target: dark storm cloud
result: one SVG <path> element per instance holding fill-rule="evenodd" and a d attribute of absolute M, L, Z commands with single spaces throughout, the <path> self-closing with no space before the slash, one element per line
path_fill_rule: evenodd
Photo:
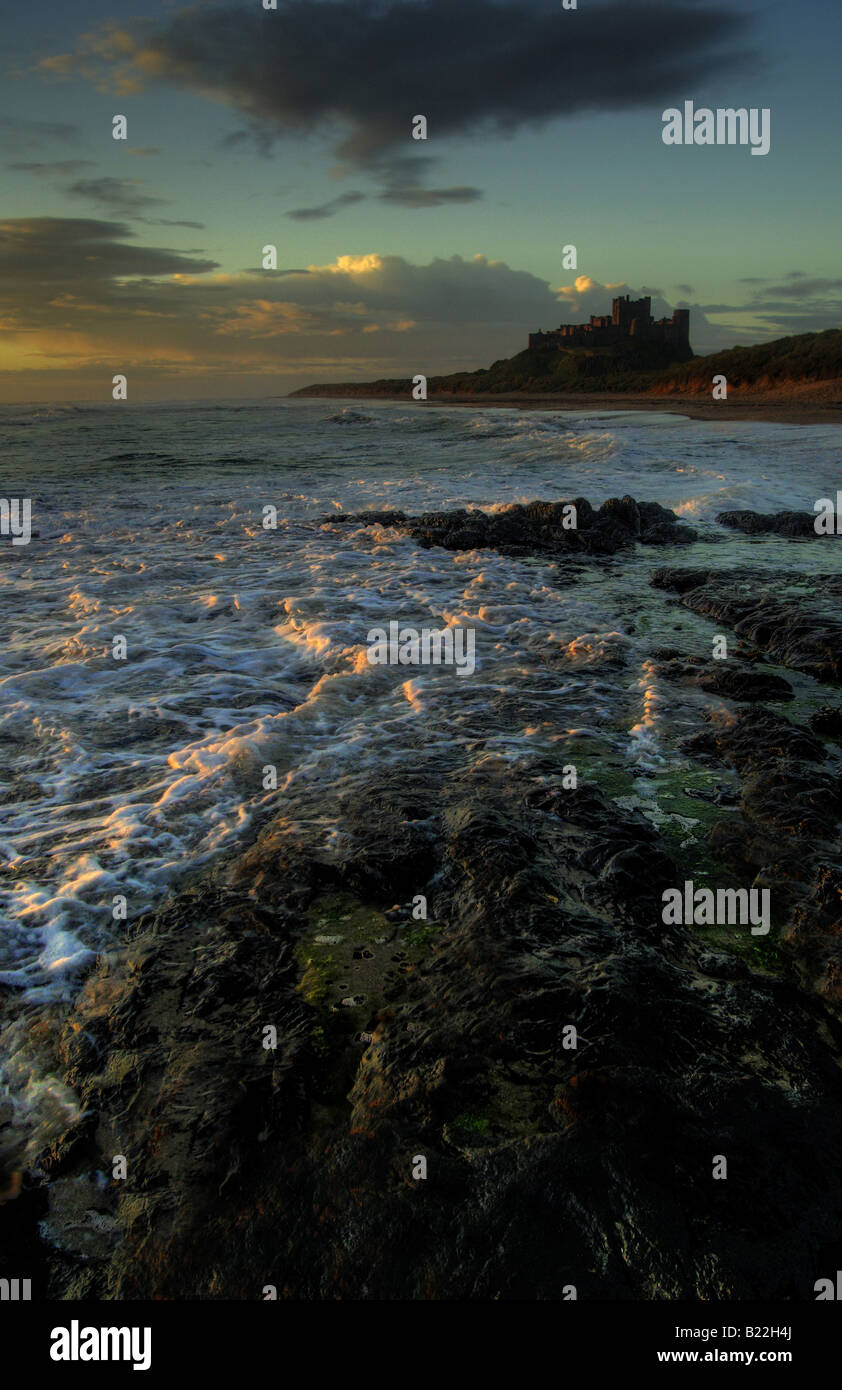
<path fill-rule="evenodd" d="M 590 0 L 575 12 L 563 10 L 558 0 L 278 0 L 278 10 L 267 12 L 254 0 L 248 6 L 216 5 L 181 11 L 155 32 L 145 24 L 112 24 L 98 43 L 82 40 L 78 52 L 44 61 L 54 73 L 95 75 L 104 63 L 118 82 L 141 84 L 156 77 L 210 96 L 238 110 L 248 127 L 228 137 L 229 145 L 251 138 L 267 153 L 278 135 L 344 132 L 337 149 L 344 165 L 365 169 L 385 183 L 385 200 L 418 207 L 479 197 L 477 189 L 434 189 L 426 200 L 418 188 L 420 173 L 399 182 L 382 163 L 410 142 L 412 117 L 421 113 L 428 119 L 430 141 L 480 132 L 506 134 L 580 112 L 656 108 L 694 90 L 710 74 L 720 76 L 754 59 L 746 40 L 754 20 L 720 0 L 613 0 L 600 4 Z M 418 166 L 430 161 L 419 153 Z"/>
<path fill-rule="evenodd" d="M 383 190 L 378 194 L 379 200 L 390 204 L 412 208 L 426 208 L 477 201 L 483 197 L 482 190 L 472 186 L 460 185 L 442 188 L 430 187 L 424 184 L 423 180 L 436 163 L 435 159 L 420 152 L 421 146 L 416 146 L 411 154 L 395 153 L 374 157 L 369 161 L 366 171 L 379 181 Z"/>
<path fill-rule="evenodd" d="M 409 120 L 416 110 L 429 117 L 431 137 L 466 133 L 486 123 L 504 130 L 588 109 L 619 109 L 656 103 L 735 63 L 748 20 L 724 4 L 688 5 L 665 0 L 626 0 L 605 4 L 588 3 L 575 13 L 563 11 L 558 0 L 417 0 L 413 2 L 280 0 L 277 12 L 230 6 L 180 13 L 144 46 L 159 58 L 163 73 L 230 98 L 250 117 L 281 129 L 312 130 L 338 118 L 351 127 L 342 151 L 359 163 L 409 137 Z"/>
<path fill-rule="evenodd" d="M 66 289 L 107 285 L 121 277 L 191 275 L 217 269 L 217 263 L 208 259 L 199 259 L 169 249 L 134 245 L 129 242 L 131 230 L 121 223 L 89 219 L 45 218 L 8 219 L 0 223 L 0 293 L 26 299 L 30 305 L 53 298 L 56 286 Z"/>

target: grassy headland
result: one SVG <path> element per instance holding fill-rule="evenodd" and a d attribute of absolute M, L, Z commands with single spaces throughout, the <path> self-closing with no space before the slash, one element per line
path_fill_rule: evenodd
<path fill-rule="evenodd" d="M 772 406 L 774 418 L 779 418 L 779 409 L 786 406 L 821 417 L 842 419 L 842 329 L 785 337 L 769 343 L 734 348 L 679 363 L 669 362 L 669 350 L 658 344 L 629 342 L 597 349 L 529 349 L 475 371 L 428 377 L 428 398 L 466 404 L 477 398 L 495 398 L 495 403 L 529 404 L 530 396 L 545 406 L 577 403 L 577 398 L 595 398 L 593 404 L 652 409 L 651 397 L 672 398 L 676 405 L 689 400 L 707 413 L 708 407 L 723 419 L 736 404 L 740 416 L 753 407 Z M 291 393 L 295 397 L 355 397 L 407 399 L 412 393 L 412 379 L 394 378 L 367 382 L 315 384 Z M 712 378 L 721 375 L 727 378 L 729 404 L 712 400 Z"/>

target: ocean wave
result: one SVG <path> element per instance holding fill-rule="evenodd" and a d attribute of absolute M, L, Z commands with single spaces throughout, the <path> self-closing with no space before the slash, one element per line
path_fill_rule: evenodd
<path fill-rule="evenodd" d="M 366 415 L 360 412 L 351 409 L 347 409 L 326 418 L 328 423 L 347 425 L 367 425 L 376 423 L 374 417 Z"/>

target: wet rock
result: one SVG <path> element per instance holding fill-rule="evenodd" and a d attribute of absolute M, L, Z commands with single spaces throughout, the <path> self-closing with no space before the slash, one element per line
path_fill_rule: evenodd
<path fill-rule="evenodd" d="M 711 952 L 705 951 L 700 954 L 698 964 L 701 971 L 714 978 L 726 980 L 744 979 L 748 974 L 748 969 L 744 962 L 730 955 L 720 952 Z"/>
<path fill-rule="evenodd" d="M 686 786 L 683 789 L 684 794 L 690 798 L 695 799 L 722 806 L 731 806 L 735 804 L 738 796 L 729 788 L 720 787 L 713 789 L 697 788 Z"/>
<path fill-rule="evenodd" d="M 806 673 L 821 682 L 838 684 L 842 678 L 842 625 L 832 614 L 838 610 L 839 577 L 816 576 L 815 593 L 780 596 L 782 580 L 774 576 L 759 579 L 746 579 L 743 572 L 659 569 L 650 578 L 651 586 L 680 594 L 683 605 L 718 625 L 732 629 L 742 643 L 749 644 L 764 652 L 776 664 Z"/>
<path fill-rule="evenodd" d="M 608 500 L 596 511 L 585 498 L 574 498 L 576 528 L 570 526 L 570 502 L 534 501 L 524 505 L 514 504 L 495 512 L 462 509 L 413 517 L 400 512 L 371 512 L 330 518 L 330 522 L 391 525 L 408 534 L 423 546 L 438 546 L 452 550 L 491 548 L 510 555 L 565 555 L 608 556 L 639 543 L 656 546 L 692 544 L 697 532 L 680 522 L 673 512 L 653 502 L 637 502 L 629 496 Z"/>
<path fill-rule="evenodd" d="M 667 589 L 682 594 L 698 589 L 705 585 L 713 572 L 707 569 L 699 568 L 670 568 L 659 568 L 651 574 L 650 582 L 653 587 Z"/>
<path fill-rule="evenodd" d="M 787 943 L 795 959 L 798 971 L 804 983 L 830 1001 L 839 1002 L 842 998 L 842 869 L 837 865 L 822 865 L 818 868 L 809 897 L 797 906 L 792 923 L 787 933 Z"/>
<path fill-rule="evenodd" d="M 750 702 L 791 700 L 795 695 L 789 682 L 773 673 L 760 670 L 752 666 L 743 666 L 730 661 L 708 661 L 696 658 L 660 660 L 656 666 L 657 674 L 676 683 L 697 688 L 705 692 L 739 702 Z"/>
<path fill-rule="evenodd" d="M 325 856 L 272 825 L 225 870 L 225 883 L 206 882 L 131 926 L 124 949 L 91 977 L 68 1017 L 60 1046 L 66 1072 L 85 1103 L 86 1123 L 54 1148 L 49 1165 L 54 1185 L 104 1167 L 104 1155 L 126 1153 L 130 1169 L 116 1197 L 117 1239 L 109 1256 L 92 1261 L 42 1245 L 54 1297 L 91 1265 L 89 1296 L 116 1298 L 256 1298 L 268 1282 L 286 1299 L 557 1299 L 571 1282 L 583 1299 L 811 1297 L 821 1249 L 842 1237 L 842 1175 L 815 1159 L 842 1146 L 841 1024 L 788 984 L 759 975 L 661 918 L 661 892 L 680 880 L 653 825 L 588 784 L 565 790 L 553 760 L 517 768 L 487 759 L 479 769 L 440 780 L 420 770 L 381 773 L 358 799 L 344 803 L 342 855 Z M 436 945 L 368 1018 L 365 1005 L 331 1013 L 329 1000 L 303 988 L 297 943 L 313 941 L 312 905 L 326 892 L 357 893 L 385 908 L 410 896 L 423 888 L 441 930 Z M 739 1156 L 712 1207 L 710 1156 L 718 1151 Z M 406 798 L 428 807 L 430 825 L 397 831 Z M 819 746 L 813 736 L 775 728 L 780 748 Z M 419 1153 L 427 1159 L 428 1180 L 414 1181 L 411 1164 Z M 278 1029 L 275 1048 L 262 1045 L 267 1023 Z M 577 1029 L 577 1048 L 564 1046 L 569 1024 Z"/>
<path fill-rule="evenodd" d="M 84 1260 L 95 1259 L 105 1260 L 109 1257 L 120 1236 L 119 1224 L 114 1214 L 115 1198 L 104 1174 L 81 1174 L 77 1176 L 57 1179 L 49 1186 L 49 1210 L 39 1227 L 42 1238 L 49 1245 L 66 1254 L 75 1255 Z"/>
<path fill-rule="evenodd" d="M 813 733 L 762 707 L 733 716 L 709 714 L 709 729 L 684 741 L 683 751 L 720 759 L 736 768 L 741 778 L 740 816 L 718 823 L 707 840 L 712 851 L 736 873 L 752 875 L 756 886 L 770 888 L 773 912 L 785 925 L 784 938 L 792 966 L 802 984 L 828 997 L 837 1006 L 842 1006 L 842 973 L 835 968 L 842 941 L 835 941 L 832 923 L 828 924 L 828 891 L 819 903 L 816 885 L 833 882 L 839 855 L 842 790 L 838 776 L 828 768 L 825 748 Z"/>
<path fill-rule="evenodd" d="M 762 514 L 748 510 L 720 512 L 715 518 L 719 524 L 747 535 L 773 534 L 784 537 L 817 539 L 817 534 L 814 527 L 815 515 L 789 511 L 783 511 L 773 514 Z"/>
<path fill-rule="evenodd" d="M 808 722 L 812 731 L 820 735 L 831 738 L 838 742 L 842 736 L 842 707 L 825 705 L 814 712 L 810 717 Z"/>

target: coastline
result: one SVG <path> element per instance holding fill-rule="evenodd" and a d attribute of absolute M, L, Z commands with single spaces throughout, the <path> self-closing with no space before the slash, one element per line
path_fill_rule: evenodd
<path fill-rule="evenodd" d="M 694 420 L 733 422 L 761 422 L 802 425 L 833 424 L 842 425 L 842 393 L 825 391 L 805 393 L 805 399 L 794 399 L 791 392 L 758 393 L 741 395 L 735 392 L 727 402 L 717 402 L 696 396 L 666 395 L 615 392 L 566 394 L 488 393 L 464 394 L 430 393 L 427 401 L 414 404 L 478 408 L 499 407 L 526 410 L 567 410 L 600 412 L 643 411 L 678 414 Z M 306 395 L 291 393 L 288 399 L 319 400 L 363 400 L 406 403 L 407 397 L 404 393 L 375 393 L 358 389 L 327 390 Z M 818 401 L 808 398 L 813 394 L 826 397 Z"/>

